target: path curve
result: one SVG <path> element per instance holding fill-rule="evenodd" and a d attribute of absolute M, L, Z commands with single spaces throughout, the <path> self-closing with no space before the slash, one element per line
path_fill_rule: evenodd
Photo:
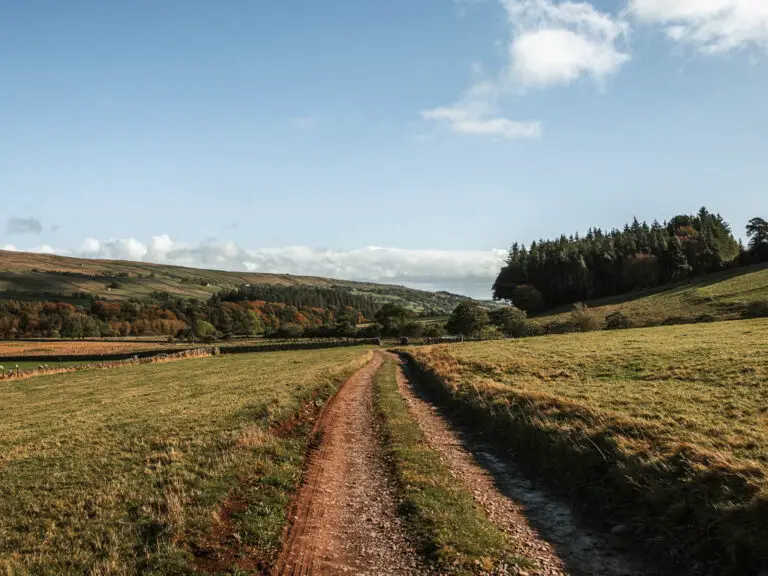
<path fill-rule="evenodd" d="M 342 385 L 337 393 L 324 409 L 314 429 L 320 443 L 310 455 L 305 480 L 292 510 L 291 523 L 278 564 L 273 574 L 283 576 L 358 574 L 395 575 L 426 574 L 418 555 L 406 536 L 404 527 L 396 512 L 393 482 L 383 458 L 379 427 L 373 404 L 373 377 L 381 366 L 384 356 L 378 351 L 372 360 Z"/>

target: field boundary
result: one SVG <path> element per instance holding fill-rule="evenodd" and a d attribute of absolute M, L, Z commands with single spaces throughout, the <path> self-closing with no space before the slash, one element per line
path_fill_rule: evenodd
<path fill-rule="evenodd" d="M 179 351 L 169 354 L 159 354 L 149 357 L 135 358 L 89 363 L 63 367 L 40 367 L 32 369 L 16 369 L 5 372 L 0 372 L 0 381 L 10 381 L 21 380 L 39 376 L 69 373 L 86 370 L 118 368 L 128 366 L 176 361 L 185 359 L 209 357 L 220 354 L 217 347 L 206 347 Z"/>
<path fill-rule="evenodd" d="M 406 351 L 399 351 L 416 377 L 473 429 L 481 433 L 504 454 L 514 450 L 515 462 L 552 489 L 580 505 L 582 513 L 609 530 L 614 530 L 679 567 L 682 573 L 731 575 L 759 574 L 768 567 L 768 544 L 762 536 L 768 533 L 768 499 L 760 491 L 759 482 L 764 476 L 756 465 L 727 461 L 723 457 L 690 444 L 654 443 L 647 424 L 605 412 L 598 413 L 583 405 L 553 396 L 515 391 L 500 385 L 462 386 L 433 367 L 423 365 Z M 623 449 L 625 443 L 646 448 L 635 452 Z M 556 425 L 568 421 L 569 429 Z"/>
<path fill-rule="evenodd" d="M 219 343 L 202 346 L 186 346 L 171 348 L 158 348 L 147 350 L 106 354 L 60 355 L 32 355 L 0 356 L 0 363 L 29 362 L 36 362 L 43 364 L 50 362 L 103 362 L 136 359 L 143 359 L 166 355 L 171 355 L 193 350 L 218 348 L 221 354 L 231 354 L 282 351 L 296 351 L 368 345 L 379 345 L 379 339 L 352 339 L 346 340 L 299 342 L 289 342 L 248 345 L 223 345 Z"/>

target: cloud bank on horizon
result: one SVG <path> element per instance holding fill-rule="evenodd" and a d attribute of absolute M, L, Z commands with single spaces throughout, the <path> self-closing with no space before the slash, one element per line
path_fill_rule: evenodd
<path fill-rule="evenodd" d="M 212 241 L 191 245 L 177 242 L 165 234 L 153 238 L 146 244 L 134 238 L 114 239 L 103 241 L 88 237 L 77 250 L 61 249 L 46 245 L 31 248 L 26 251 L 67 256 L 135 261 L 234 271 L 276 273 L 398 284 L 431 291 L 444 290 L 480 298 L 489 298 L 492 284 L 506 256 L 506 250 L 466 251 L 398 249 L 373 246 L 345 251 L 316 249 L 300 246 L 277 248 L 245 249 L 231 242 L 223 243 Z M 15 245 L 5 244 L 3 250 L 17 250 Z"/>

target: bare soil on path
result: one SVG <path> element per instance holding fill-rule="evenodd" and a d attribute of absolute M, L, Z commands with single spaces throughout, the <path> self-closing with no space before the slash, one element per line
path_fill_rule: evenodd
<path fill-rule="evenodd" d="M 641 564 L 640 560 L 627 553 L 618 539 L 606 534 L 599 534 L 584 527 L 578 522 L 570 508 L 544 491 L 536 489 L 513 465 L 496 457 L 493 450 L 466 432 L 450 425 L 444 414 L 417 388 L 406 377 L 407 369 L 401 364 L 398 370 L 398 386 L 431 446 L 437 450 L 455 476 L 474 496 L 476 501 L 486 512 L 490 520 L 506 533 L 516 554 L 532 562 L 537 568 L 513 573 L 523 575 L 562 576 L 659 576 L 661 572 Z"/>
<path fill-rule="evenodd" d="M 383 457 L 381 434 L 373 403 L 373 378 L 383 362 L 383 353 L 376 353 L 373 360 L 342 385 L 337 393 L 324 409 L 315 427 L 318 442 L 309 459 L 305 480 L 291 511 L 290 525 L 281 555 L 274 574 L 284 576 L 359 574 L 382 575 L 429 574 L 407 537 L 397 513 L 392 479 Z"/>

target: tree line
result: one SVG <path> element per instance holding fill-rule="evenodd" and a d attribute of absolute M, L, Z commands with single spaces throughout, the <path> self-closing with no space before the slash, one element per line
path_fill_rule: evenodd
<path fill-rule="evenodd" d="M 733 267 L 768 261 L 768 221 L 754 217 L 747 226 L 748 247 L 744 248 L 734 237 L 728 223 L 718 214 L 712 213 L 703 207 L 694 215 L 679 215 L 661 224 L 656 221 L 649 225 L 636 219 L 621 230 L 616 229 L 606 232 L 598 228 L 591 228 L 584 237 L 576 235 L 532 242 L 529 248 L 517 243 L 512 245 L 508 257 L 493 286 L 494 299 L 510 301 L 531 314 L 562 305 L 623 294 Z"/>
<path fill-rule="evenodd" d="M 223 291 L 213 296 L 212 300 L 214 304 L 218 302 L 232 302 L 261 301 L 287 304 L 299 308 L 352 308 L 360 312 L 367 318 L 372 318 L 375 313 L 381 306 L 370 296 L 354 293 L 352 289 L 342 286 L 335 286 L 331 288 L 312 286 L 288 286 L 265 284 L 250 284 L 241 286 L 233 290 Z"/>
<path fill-rule="evenodd" d="M 324 307 L 296 306 L 279 302 L 267 302 L 262 300 L 226 301 L 216 297 L 206 301 L 171 297 L 164 293 L 155 304 L 137 301 L 119 302 L 91 299 L 85 305 L 65 302 L 0 300 L 0 339 L 29 338 L 70 338 L 136 336 L 163 336 L 188 339 L 199 339 L 261 334 L 278 337 L 321 336 L 349 336 L 355 334 L 355 328 L 365 317 L 361 311 L 351 307 L 330 305 Z"/>

